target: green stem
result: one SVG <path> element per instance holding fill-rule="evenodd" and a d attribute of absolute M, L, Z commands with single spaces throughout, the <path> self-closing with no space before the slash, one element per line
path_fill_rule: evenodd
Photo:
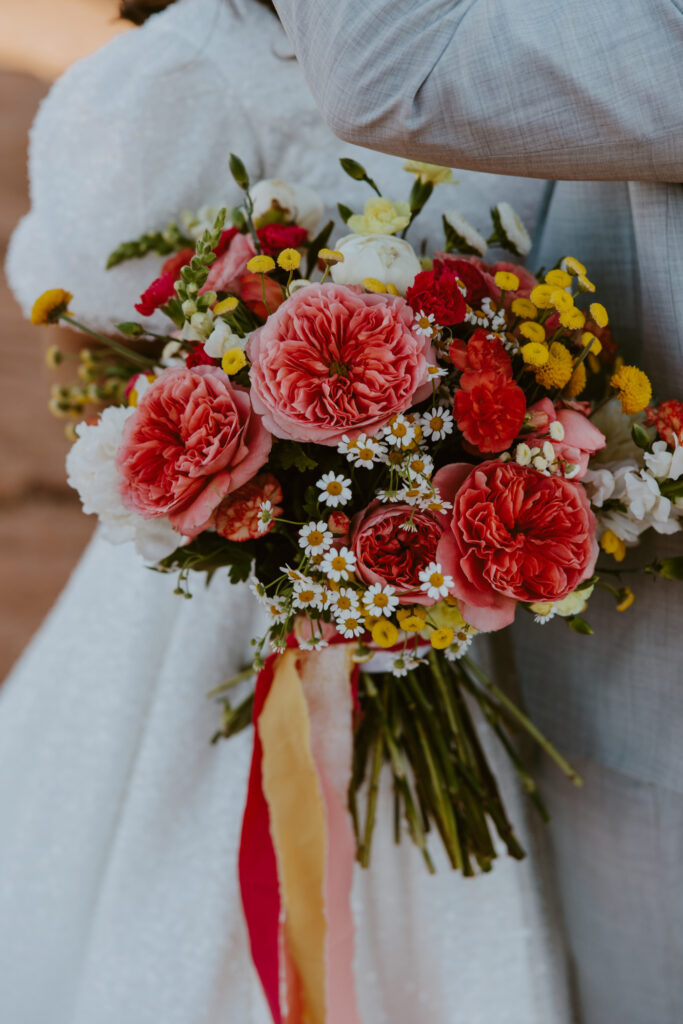
<path fill-rule="evenodd" d="M 370 861 L 370 855 L 372 836 L 374 828 L 381 770 L 384 758 L 383 741 L 383 734 L 379 732 L 376 742 L 373 757 L 372 770 L 369 787 L 366 818 L 362 845 L 358 853 L 361 866 L 368 868 Z"/>
<path fill-rule="evenodd" d="M 124 346 L 105 336 L 88 328 L 69 314 L 65 313 L 61 315 L 60 319 L 71 326 L 76 327 L 84 333 L 96 339 L 118 354 L 124 357 L 131 362 L 145 369 L 155 366 L 155 361 L 149 358 L 133 352 Z"/>

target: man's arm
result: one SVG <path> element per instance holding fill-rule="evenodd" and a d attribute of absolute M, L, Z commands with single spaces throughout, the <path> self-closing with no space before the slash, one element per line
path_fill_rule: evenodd
<path fill-rule="evenodd" d="M 274 0 L 322 113 L 335 133 L 352 143 L 450 166 L 544 178 L 562 178 L 683 181 L 683 0 L 311 0 Z"/>

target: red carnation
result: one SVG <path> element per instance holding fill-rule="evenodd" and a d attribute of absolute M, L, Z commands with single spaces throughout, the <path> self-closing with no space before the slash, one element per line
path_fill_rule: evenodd
<path fill-rule="evenodd" d="M 167 303 L 174 294 L 174 286 L 177 274 L 167 272 L 155 279 L 141 296 L 139 302 L 135 304 L 135 308 L 142 316 L 150 316 L 159 308 Z"/>
<path fill-rule="evenodd" d="M 186 367 L 191 368 L 200 365 L 210 365 L 215 366 L 219 365 L 219 361 L 213 358 L 207 354 L 202 343 L 197 343 L 192 346 L 191 351 L 186 355 L 185 359 Z"/>
<path fill-rule="evenodd" d="M 285 248 L 298 248 L 308 240 L 308 231 L 296 225 L 269 224 L 259 229 L 257 233 L 263 254 L 274 257 Z"/>
<path fill-rule="evenodd" d="M 466 302 L 475 309 L 479 309 L 484 298 L 489 297 L 497 303 L 500 297 L 500 290 L 495 283 L 489 267 L 481 260 L 476 257 L 458 257 L 444 253 L 435 253 L 434 268 L 437 272 L 446 270 L 456 275 L 463 283 L 466 289 Z"/>
<path fill-rule="evenodd" d="M 223 500 L 215 514 L 215 524 L 217 532 L 228 540 L 239 542 L 257 538 L 264 535 L 274 527 L 277 516 L 281 515 L 283 510 L 279 503 L 283 501 L 283 491 L 278 481 L 272 474 L 264 473 L 258 475 Z M 266 525 L 260 522 L 260 504 L 266 501 L 271 501 L 271 513 L 272 517 Z"/>
<path fill-rule="evenodd" d="M 521 430 L 526 409 L 525 393 L 515 382 L 504 377 L 485 374 L 467 373 L 460 378 L 460 388 L 454 395 L 454 411 L 457 424 L 466 441 L 480 453 L 499 453 L 509 448 Z"/>
<path fill-rule="evenodd" d="M 683 445 L 683 402 L 674 399 L 670 399 L 661 403 L 656 407 L 647 408 L 646 416 L 649 425 L 656 426 L 659 437 L 669 445 L 674 447 L 676 437 L 679 443 Z"/>
<path fill-rule="evenodd" d="M 455 367 L 467 374 L 486 374 L 498 376 L 507 379 L 512 379 L 512 367 L 510 358 L 498 336 L 488 334 L 484 329 L 476 329 L 467 343 L 459 339 L 453 341 L 449 350 L 450 359 Z"/>
<path fill-rule="evenodd" d="M 407 290 L 406 299 L 413 310 L 417 313 L 433 314 L 436 322 L 442 326 L 458 324 L 464 320 L 466 309 L 466 302 L 458 286 L 456 274 L 449 269 L 424 271 L 417 274 L 411 287 Z"/>

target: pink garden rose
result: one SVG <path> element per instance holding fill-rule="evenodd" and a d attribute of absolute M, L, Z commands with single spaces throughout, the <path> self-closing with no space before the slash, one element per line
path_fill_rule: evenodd
<path fill-rule="evenodd" d="M 545 476 L 532 468 L 493 460 L 474 467 L 468 464 L 455 464 L 444 467 L 434 476 L 434 483 L 444 500 L 453 503 L 452 521 L 439 542 L 436 556 L 444 572 L 453 578 L 452 595 L 457 598 L 466 621 L 480 630 L 491 631 L 505 627 L 513 621 L 517 602 L 554 602 L 562 600 L 593 572 L 598 553 L 596 534 L 597 524 L 584 488 L 559 476 Z"/>
<path fill-rule="evenodd" d="M 176 367 L 165 370 L 143 396 L 135 413 L 126 421 L 122 443 L 117 456 L 117 467 L 122 477 L 121 492 L 124 504 L 145 518 L 168 516 L 174 528 L 187 536 L 196 536 L 211 522 L 214 511 L 225 496 L 247 482 L 267 460 L 272 439 L 261 420 L 252 410 L 248 391 L 231 383 L 227 375 L 218 367 L 202 365 L 194 368 Z"/>
<path fill-rule="evenodd" d="M 544 441 L 550 440 L 559 459 L 579 467 L 579 471 L 575 475 L 575 480 L 583 477 L 588 467 L 590 457 L 606 445 L 606 439 L 600 430 L 591 423 L 587 416 L 574 409 L 555 407 L 550 399 L 544 398 L 527 409 L 534 429 L 533 433 L 524 435 L 523 440 L 531 446 L 542 446 Z M 552 439 L 548 433 L 550 425 L 556 421 L 560 422 L 564 430 L 564 438 L 560 441 Z"/>
<path fill-rule="evenodd" d="M 312 285 L 298 290 L 251 337 L 246 350 L 252 363 L 250 374 L 254 409 L 263 416 L 265 425 L 278 438 L 336 446 L 344 433 L 354 438 L 363 432 L 373 434 L 391 418 L 432 393 L 426 372 L 432 343 L 413 331 L 414 312 L 402 298 L 386 294 L 362 294 L 359 289 L 334 284 Z"/>
<path fill-rule="evenodd" d="M 401 603 L 430 605 L 435 602 L 421 588 L 419 572 L 435 559 L 439 541 L 448 524 L 447 515 L 417 510 L 406 504 L 384 505 L 374 501 L 369 507 L 353 517 L 351 531 L 351 546 L 357 560 L 356 573 L 359 579 L 367 585 L 378 583 L 395 587 Z M 405 527 L 410 520 L 417 530 L 409 530 Z"/>

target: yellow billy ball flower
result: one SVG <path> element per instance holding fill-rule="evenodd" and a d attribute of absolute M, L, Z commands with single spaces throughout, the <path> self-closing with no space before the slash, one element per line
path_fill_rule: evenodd
<path fill-rule="evenodd" d="M 434 185 L 455 183 L 453 177 L 452 169 L 439 165 L 410 160 L 406 160 L 403 164 L 403 169 L 408 172 L 415 174 L 421 183 Z"/>
<path fill-rule="evenodd" d="M 520 327 L 520 334 L 525 338 L 533 342 L 544 342 L 546 339 L 546 333 L 545 328 L 540 324 L 532 321 L 523 323 Z"/>
<path fill-rule="evenodd" d="M 280 252 L 277 258 L 278 265 L 285 271 L 294 271 L 301 265 L 301 255 L 295 248 L 286 248 Z"/>
<path fill-rule="evenodd" d="M 430 641 L 432 648 L 439 650 L 443 650 L 451 645 L 455 637 L 454 630 L 448 627 L 445 627 L 434 630 L 430 637 Z"/>
<path fill-rule="evenodd" d="M 578 397 L 584 391 L 587 381 L 585 363 L 581 362 L 576 368 L 571 378 L 564 391 L 564 396 L 571 399 Z"/>
<path fill-rule="evenodd" d="M 646 408 L 650 402 L 652 395 L 652 388 L 649 379 L 643 371 L 636 367 L 625 365 L 614 374 L 610 380 L 610 386 L 617 391 L 623 412 L 628 415 L 636 414 Z"/>
<path fill-rule="evenodd" d="M 519 297 L 514 299 L 511 305 L 512 312 L 517 316 L 532 320 L 536 318 L 538 314 L 538 309 L 530 299 L 521 297 Z"/>
<path fill-rule="evenodd" d="M 392 283 L 386 283 L 386 289 L 387 293 L 397 296 L 401 296 L 400 290 Z"/>
<path fill-rule="evenodd" d="M 399 608 L 397 611 L 397 618 L 402 629 L 407 632 L 418 632 L 424 628 L 426 617 L 426 609 L 421 606 L 416 606 L 411 608 Z"/>
<path fill-rule="evenodd" d="M 581 336 L 581 343 L 584 348 L 590 345 L 590 350 L 593 355 L 597 356 L 602 350 L 602 344 L 596 336 L 589 331 L 584 331 Z"/>
<path fill-rule="evenodd" d="M 220 315 L 233 312 L 239 306 L 239 300 L 234 296 L 228 296 L 228 297 L 215 304 L 212 311 L 216 315 Z"/>
<path fill-rule="evenodd" d="M 35 325 L 44 325 L 57 322 L 61 315 L 68 312 L 68 305 L 73 297 L 70 292 L 57 288 L 45 291 L 37 298 L 33 305 L 31 315 L 31 322 Z"/>
<path fill-rule="evenodd" d="M 562 269 L 567 271 L 574 276 L 582 275 L 586 275 L 586 268 L 583 263 L 573 257 L 566 257 L 561 262 Z"/>
<path fill-rule="evenodd" d="M 569 311 L 574 305 L 574 301 L 571 295 L 563 289 L 557 288 L 552 291 L 551 298 L 551 304 L 560 312 Z"/>
<path fill-rule="evenodd" d="M 518 276 L 511 272 L 505 271 L 499 271 L 495 274 L 494 279 L 496 284 L 501 290 L 508 291 L 515 291 L 519 289 L 520 282 Z"/>
<path fill-rule="evenodd" d="M 607 311 L 603 305 L 599 303 L 591 303 L 589 308 L 592 319 L 597 325 L 597 326 L 602 328 L 606 327 L 609 321 L 609 317 Z"/>
<path fill-rule="evenodd" d="M 321 248 L 318 253 L 318 259 L 329 265 L 334 265 L 343 262 L 345 258 L 342 252 L 326 248 Z"/>
<path fill-rule="evenodd" d="M 596 374 L 600 372 L 601 366 L 600 362 L 592 351 L 588 353 L 587 361 L 592 373 Z"/>
<path fill-rule="evenodd" d="M 567 287 L 571 284 L 572 279 L 569 273 L 564 270 L 559 269 L 555 269 L 548 272 L 545 276 L 546 283 L 555 288 L 563 289 Z"/>
<path fill-rule="evenodd" d="M 387 288 L 385 284 L 378 279 L 370 277 L 363 279 L 362 283 L 366 291 L 383 294 L 387 292 Z"/>
<path fill-rule="evenodd" d="M 532 291 L 530 297 L 533 304 L 540 309 L 546 309 L 552 307 L 552 295 L 555 290 L 550 285 L 544 284 L 536 285 Z"/>
<path fill-rule="evenodd" d="M 379 647 L 386 648 L 392 647 L 398 642 L 399 632 L 397 627 L 390 621 L 383 618 L 372 627 L 371 634 L 373 640 Z"/>
<path fill-rule="evenodd" d="M 581 310 L 573 306 L 560 313 L 560 324 L 569 330 L 575 330 L 583 328 L 585 324 L 585 315 Z"/>
<path fill-rule="evenodd" d="M 276 264 L 272 257 L 263 254 L 259 254 L 252 257 L 247 263 L 247 270 L 252 273 L 265 274 L 270 272 L 275 269 Z"/>
<path fill-rule="evenodd" d="M 596 289 L 595 284 L 588 279 L 584 274 L 580 274 L 577 278 L 577 283 L 580 291 L 593 293 Z"/>
<path fill-rule="evenodd" d="M 541 367 L 545 365 L 549 359 L 549 350 L 545 344 L 537 342 L 530 342 L 521 347 L 521 352 L 524 362 L 530 366 Z"/>
<path fill-rule="evenodd" d="M 573 373 L 573 363 L 571 354 L 565 346 L 557 341 L 550 346 L 548 362 L 536 370 L 536 381 L 547 389 L 563 388 L 569 381 Z"/>
<path fill-rule="evenodd" d="M 630 587 L 624 587 L 621 593 L 622 595 L 621 599 L 617 605 L 617 611 L 622 612 L 628 609 L 634 602 L 635 596 Z"/>
<path fill-rule="evenodd" d="M 608 529 L 603 534 L 600 540 L 600 547 L 608 554 L 612 554 L 616 561 L 621 562 L 625 558 L 626 548 L 624 543 L 613 531 Z"/>
<path fill-rule="evenodd" d="M 238 347 L 234 347 L 227 350 L 222 358 L 221 366 L 225 373 L 230 376 L 238 373 L 247 363 L 246 355 L 242 349 Z"/>
<path fill-rule="evenodd" d="M 355 214 L 348 219 L 348 226 L 351 232 L 361 235 L 369 235 L 374 234 L 391 235 L 407 227 L 410 222 L 411 213 L 409 204 L 405 202 L 395 202 L 385 197 L 377 196 L 366 201 L 363 215 Z"/>

